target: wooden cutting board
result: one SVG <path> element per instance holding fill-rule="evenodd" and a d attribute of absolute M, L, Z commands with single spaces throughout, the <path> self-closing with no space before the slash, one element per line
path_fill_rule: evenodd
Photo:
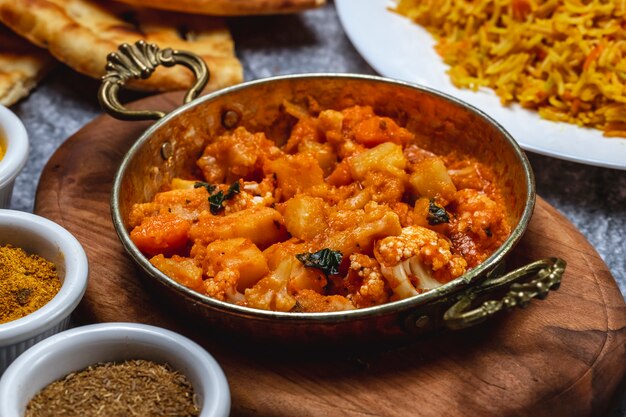
<path fill-rule="evenodd" d="M 508 313 L 479 327 L 457 332 L 442 332 L 405 346 L 372 350 L 357 345 L 352 352 L 332 355 L 300 354 L 277 347 L 274 351 L 260 351 L 253 345 L 238 345 L 193 319 L 170 310 L 148 290 L 119 242 L 110 220 L 109 199 L 113 175 L 126 150 L 150 123 L 123 122 L 101 115 L 65 142 L 52 157 L 44 169 L 37 193 L 35 212 L 57 222 L 72 232 L 84 246 L 89 257 L 90 281 L 86 294 L 74 317 L 81 323 L 123 321 L 147 323 L 175 330 L 197 341 L 216 357 L 228 377 L 232 394 L 232 416 L 580 416 L 601 415 L 608 409 L 624 376 L 626 367 L 626 306 L 614 279 L 596 252 L 578 231 L 560 214 L 540 197 L 526 235 L 507 261 L 514 265 L 549 256 L 559 256 L 569 262 L 560 289 L 543 301 L 533 301 L 527 308 Z M 141 100 L 130 107 L 169 110 L 180 104 L 180 93 L 170 93 Z"/>

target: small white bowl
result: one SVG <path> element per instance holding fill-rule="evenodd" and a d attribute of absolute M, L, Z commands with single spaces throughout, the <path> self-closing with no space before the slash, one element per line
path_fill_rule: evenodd
<path fill-rule="evenodd" d="M 62 283 L 60 290 L 48 303 L 27 316 L 0 325 L 0 375 L 9 364 L 26 349 L 45 338 L 68 328 L 70 315 L 79 303 L 86 290 L 88 278 L 88 263 L 86 255 L 78 240 L 64 228 L 45 218 L 29 213 L 11 210 L 0 209 L 0 247 L 9 244 L 21 248 L 30 254 L 36 254 L 54 263 Z"/>
<path fill-rule="evenodd" d="M 74 328 L 48 338 L 34 346 L 21 355 L 6 371 L 0 380 L 0 417 L 20 417 L 24 415 L 26 406 L 35 394 L 52 382 L 61 378 L 72 372 L 81 370 L 96 363 L 141 359 L 168 364 L 174 369 L 187 376 L 199 401 L 200 417 L 228 417 L 230 410 L 230 391 L 225 375 L 215 359 L 199 345 L 180 334 L 154 326 L 132 323 L 103 323 Z"/>
<path fill-rule="evenodd" d="M 5 154 L 0 160 L 0 208 L 5 208 L 9 207 L 15 179 L 24 166 L 26 162 L 28 154 L 28 136 L 24 126 L 17 116 L 5 107 L 0 105 L 0 146 L 5 150 Z"/>

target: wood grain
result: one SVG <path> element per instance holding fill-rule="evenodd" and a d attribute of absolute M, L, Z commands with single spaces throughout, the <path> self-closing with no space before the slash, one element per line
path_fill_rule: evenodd
<path fill-rule="evenodd" d="M 147 288 L 119 242 L 110 220 L 109 199 L 113 175 L 126 150 L 149 124 L 117 121 L 103 115 L 83 128 L 58 149 L 45 168 L 38 188 L 35 211 L 63 225 L 81 241 L 89 257 L 90 281 L 85 297 L 75 317 L 83 323 L 122 321 L 149 323 L 177 331 L 197 341 L 216 357 L 224 369 L 230 383 L 234 416 L 593 416 L 605 413 L 626 371 L 626 306 L 614 279 L 596 252 L 570 222 L 539 197 L 533 218 L 523 239 L 508 260 L 509 268 L 548 256 L 562 257 L 568 264 L 561 287 L 544 301 L 533 301 L 526 309 L 505 314 L 476 328 L 455 332 L 441 332 L 404 346 L 386 347 L 354 346 L 351 352 L 298 354 L 298 347 L 261 351 L 250 345 L 242 346 L 167 307 Z M 130 107 L 171 109 L 178 105 L 181 94 L 166 94 L 142 100 Z"/>

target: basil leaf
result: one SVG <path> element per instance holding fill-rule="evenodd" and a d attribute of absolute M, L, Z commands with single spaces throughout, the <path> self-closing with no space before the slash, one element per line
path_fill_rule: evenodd
<path fill-rule="evenodd" d="M 216 186 L 205 182 L 197 181 L 199 182 L 195 182 L 194 187 L 194 188 L 198 188 L 202 187 L 206 188 L 209 194 L 210 194 L 215 190 Z"/>
<path fill-rule="evenodd" d="M 240 186 L 238 181 L 236 181 L 230 186 L 224 198 L 226 200 L 230 199 L 240 192 Z"/>
<path fill-rule="evenodd" d="M 449 216 L 445 209 L 437 204 L 431 199 L 429 204 L 429 208 L 428 212 L 427 217 L 428 224 L 432 226 L 444 223 L 449 223 Z"/>
<path fill-rule="evenodd" d="M 343 255 L 340 251 L 335 251 L 328 248 L 326 248 L 314 253 L 303 253 L 295 255 L 298 260 L 303 263 L 305 267 L 311 267 L 319 269 L 326 275 L 335 275 L 339 273 L 339 267 L 341 263 Z"/>
<path fill-rule="evenodd" d="M 224 208 L 222 204 L 224 200 L 224 194 L 222 191 L 218 191 L 218 192 L 208 197 L 210 208 L 211 213 L 215 215 L 217 214 Z"/>
<path fill-rule="evenodd" d="M 229 187 L 225 195 L 221 190 L 216 193 L 212 195 L 208 198 L 211 213 L 215 215 L 219 213 L 223 208 L 223 202 L 232 198 L 236 195 L 240 193 L 240 186 L 238 180 Z"/>

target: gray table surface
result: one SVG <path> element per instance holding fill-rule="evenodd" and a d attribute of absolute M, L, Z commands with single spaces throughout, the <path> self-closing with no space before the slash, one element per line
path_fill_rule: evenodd
<path fill-rule="evenodd" d="M 298 73 L 325 72 L 376 74 L 374 70 L 361 58 L 344 33 L 332 3 L 323 8 L 295 15 L 239 18 L 230 20 L 238 55 L 244 66 L 246 81 L 276 75 Z M 536 177 L 538 194 L 564 214 L 588 239 L 608 266 L 619 285 L 622 294 L 626 294 L 626 245 L 624 239 L 626 232 L 626 171 L 599 168 L 528 153 Z M 60 67 L 48 76 L 30 97 L 11 108 L 25 123 L 31 142 L 31 151 L 27 165 L 17 179 L 11 208 L 32 212 L 36 188 L 43 168 L 46 162 L 63 141 L 100 113 L 96 98 L 98 82 L 78 74 L 65 67 Z M 609 415 L 613 417 L 626 417 L 626 393 L 621 389 Z"/>

